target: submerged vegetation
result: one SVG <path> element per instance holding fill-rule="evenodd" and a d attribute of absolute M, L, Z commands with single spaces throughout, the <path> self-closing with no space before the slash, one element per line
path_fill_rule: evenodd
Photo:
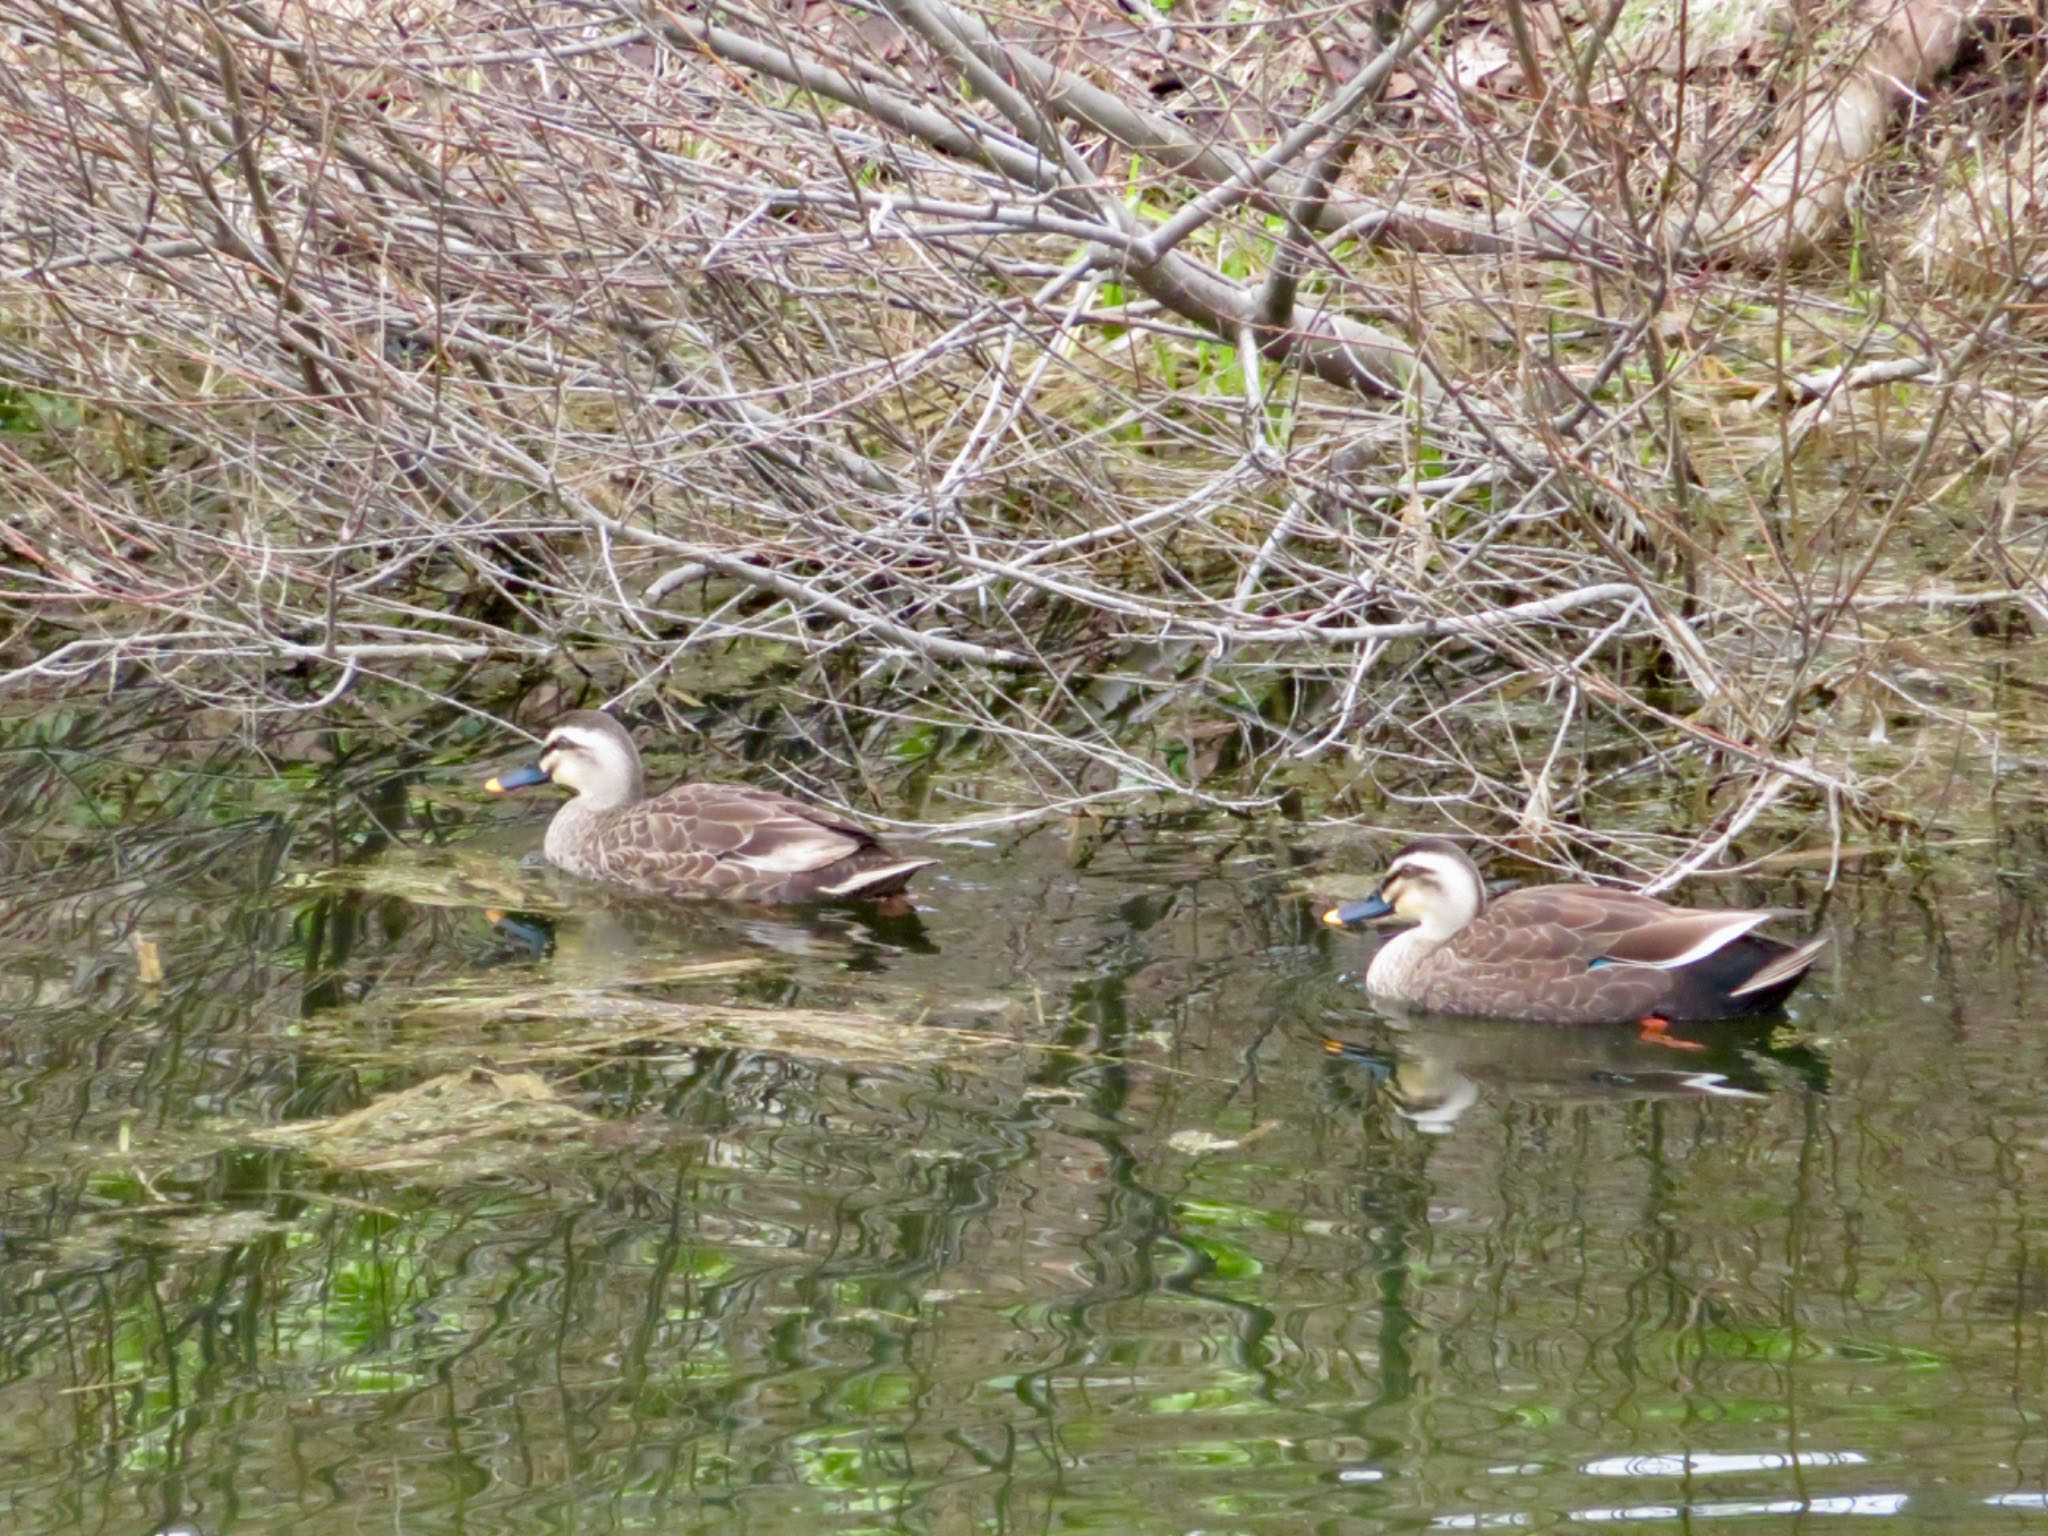
<path fill-rule="evenodd" d="M 34 707 L 147 687 L 261 750 L 291 729 L 368 727 L 436 752 L 479 739 L 480 719 L 575 697 L 774 745 L 813 791 L 955 824 L 1179 794 L 1238 811 L 1297 804 L 1504 836 L 1552 863 L 1599 853 L 1675 881 L 1789 810 L 1831 845 L 1975 827 L 1993 773 L 2036 772 L 2043 585 L 2042 74 L 2034 35 L 1995 7 L 1550 4 L 1267 15 L 1208 1 L 990 9 L 926 0 L 857 7 L 410 4 L 319 7 L 72 0 L 25 7 L 0 39 L 0 454 L 11 504 L 0 533 L 0 689 Z"/>

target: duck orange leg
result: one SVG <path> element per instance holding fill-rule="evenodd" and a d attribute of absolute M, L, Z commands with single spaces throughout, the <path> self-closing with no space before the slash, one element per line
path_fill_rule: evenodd
<path fill-rule="evenodd" d="M 1653 1013 L 1639 1020 L 1639 1039 L 1644 1042 L 1682 1051 L 1703 1051 L 1707 1047 L 1699 1042 L 1687 1040 L 1670 1034 L 1671 1021 Z"/>

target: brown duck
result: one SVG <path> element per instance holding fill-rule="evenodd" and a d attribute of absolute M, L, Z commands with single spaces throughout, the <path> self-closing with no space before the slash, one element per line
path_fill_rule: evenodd
<path fill-rule="evenodd" d="M 1654 1032 L 1667 1022 L 1721 1019 L 1767 1012 L 1785 1000 L 1816 960 L 1825 936 L 1794 945 L 1752 932 L 1777 914 L 1768 910 L 1697 910 L 1621 890 L 1562 884 L 1513 889 L 1489 901 L 1481 871 L 1457 845 L 1432 837 L 1411 843 L 1393 858 L 1376 896 L 1329 910 L 1323 921 L 1339 927 L 1394 913 L 1417 924 L 1380 948 L 1367 971 L 1366 988 L 1377 998 L 1435 1013 L 1556 1023 L 1642 1022 Z"/>
<path fill-rule="evenodd" d="M 549 728 L 537 763 L 491 778 L 484 788 L 498 794 L 550 781 L 575 792 L 550 821 L 543 844 L 548 861 L 579 876 L 663 897 L 784 903 L 900 899 L 911 876 L 937 860 L 900 857 L 884 847 L 872 833 L 850 820 L 774 792 L 709 783 L 684 783 L 647 798 L 638 750 L 624 726 L 599 710 L 580 710 L 564 715 Z"/>

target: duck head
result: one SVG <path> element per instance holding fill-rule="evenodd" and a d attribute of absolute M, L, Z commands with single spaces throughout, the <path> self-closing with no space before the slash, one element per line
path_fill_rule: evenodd
<path fill-rule="evenodd" d="M 564 715 L 550 726 L 537 761 L 490 778 L 483 787 L 490 793 L 506 793 L 550 781 L 576 793 L 591 810 L 606 810 L 631 804 L 642 798 L 642 773 L 639 755 L 630 735 L 618 721 L 598 710 L 581 710 Z"/>
<path fill-rule="evenodd" d="M 1477 866 L 1456 844 L 1432 837 L 1411 842 L 1393 858 L 1375 895 L 1329 909 L 1321 919 L 1330 926 L 1345 927 L 1394 914 L 1416 925 L 1432 939 L 1445 940 L 1473 921 L 1485 907 L 1485 883 Z"/>

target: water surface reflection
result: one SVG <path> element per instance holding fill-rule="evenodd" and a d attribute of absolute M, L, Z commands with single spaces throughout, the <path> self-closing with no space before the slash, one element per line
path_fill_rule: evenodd
<path fill-rule="evenodd" d="M 1347 984 L 1365 951 L 1330 938 L 1263 848 L 1201 823 L 1139 829 L 1076 862 L 1065 838 L 1043 834 L 952 860 L 914 930 L 774 914 L 592 910 L 519 863 L 521 830 L 444 847 L 399 803 L 372 826 L 355 811 L 161 827 L 117 853 L 31 825 L 0 854 L 0 1345 L 0 1471 L 10 1531 L 1060 1531 L 1541 1529 L 1615 1523 L 1789 1531 L 1818 1516 L 1936 1530 L 2023 1529 L 2042 1509 L 2043 1304 L 2034 1171 L 2047 1143 L 2034 889 L 1957 865 L 1939 893 L 1870 881 L 1838 896 L 1836 957 L 1787 1022 L 1722 1031 L 1685 1056 L 1613 1034 L 1382 1023 Z M 459 1143 L 406 1121 L 378 1152 L 275 1128 L 340 1125 L 435 1083 L 526 1105 Z"/>

